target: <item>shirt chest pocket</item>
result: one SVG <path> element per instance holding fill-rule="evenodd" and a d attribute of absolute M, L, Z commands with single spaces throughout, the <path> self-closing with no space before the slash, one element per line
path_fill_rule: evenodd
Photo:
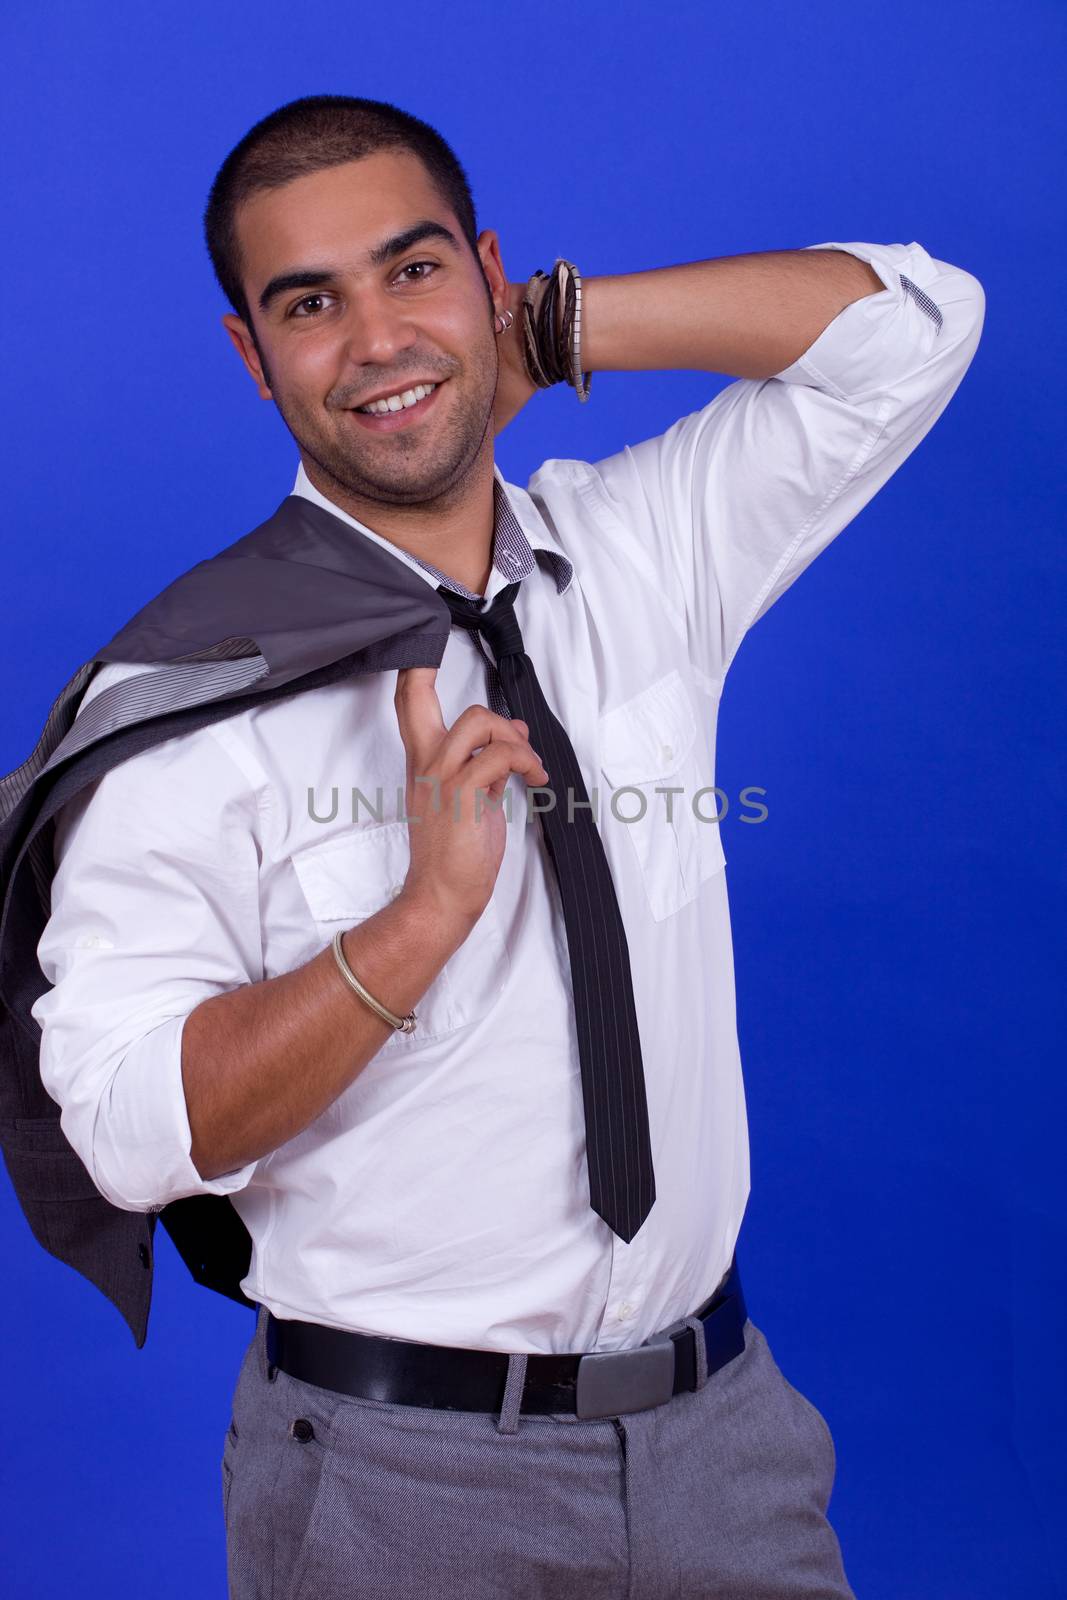
<path fill-rule="evenodd" d="M 601 770 L 611 791 L 600 799 L 604 827 L 621 828 L 631 841 L 653 918 L 660 922 L 694 899 L 703 883 L 725 866 L 710 759 L 698 736 L 699 730 L 690 694 L 677 669 L 666 675 L 600 718 Z"/>
<path fill-rule="evenodd" d="M 351 830 L 293 853 L 290 859 L 321 944 L 329 944 L 335 933 L 363 922 L 399 895 L 408 871 L 410 856 L 407 822 L 400 821 Z M 492 899 L 472 931 L 414 1006 L 418 1024 L 411 1035 L 394 1030 L 381 1048 L 385 1050 L 412 1050 L 429 1041 L 445 1037 L 487 1015 L 503 990 L 510 962 Z M 390 1009 L 397 1009 L 390 994 L 374 995 Z M 353 1005 L 363 1004 L 353 993 Z M 353 961 L 355 976 L 362 976 Z"/>

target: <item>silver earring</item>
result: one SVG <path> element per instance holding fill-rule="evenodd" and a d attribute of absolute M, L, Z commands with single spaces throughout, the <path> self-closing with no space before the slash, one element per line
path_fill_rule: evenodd
<path fill-rule="evenodd" d="M 514 315 L 510 308 L 505 308 L 504 312 L 496 314 L 494 318 L 495 333 L 499 334 L 508 330 L 512 325 L 514 321 Z"/>

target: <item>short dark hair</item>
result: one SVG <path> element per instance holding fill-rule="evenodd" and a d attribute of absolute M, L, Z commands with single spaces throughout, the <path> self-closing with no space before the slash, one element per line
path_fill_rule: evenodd
<path fill-rule="evenodd" d="M 235 223 L 238 206 L 254 194 L 281 186 L 296 178 L 386 150 L 408 150 L 421 160 L 432 183 L 459 223 L 462 233 L 476 257 L 478 232 L 474 202 L 466 172 L 447 141 L 427 123 L 387 102 L 339 95 L 306 96 L 283 105 L 257 122 L 226 157 L 213 182 L 203 217 L 206 245 L 217 280 L 232 308 L 252 328 L 248 302 L 242 287 L 242 264 Z"/>

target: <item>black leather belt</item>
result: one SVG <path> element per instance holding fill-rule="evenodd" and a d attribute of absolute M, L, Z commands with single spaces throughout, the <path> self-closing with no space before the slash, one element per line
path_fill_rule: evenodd
<path fill-rule="evenodd" d="M 268 1310 L 266 1334 L 267 1362 L 299 1380 L 355 1397 L 416 1406 L 492 1413 L 501 1410 L 508 1369 L 507 1352 L 430 1345 L 331 1328 L 310 1322 L 277 1319 Z M 569 1413 L 581 1418 L 605 1417 L 665 1404 L 675 1393 L 696 1388 L 696 1332 L 681 1319 L 639 1345 L 625 1350 L 571 1354 L 529 1354 L 521 1410 L 525 1414 Z M 743 1351 L 747 1313 L 735 1258 L 721 1284 L 694 1314 L 703 1326 L 709 1376 Z"/>

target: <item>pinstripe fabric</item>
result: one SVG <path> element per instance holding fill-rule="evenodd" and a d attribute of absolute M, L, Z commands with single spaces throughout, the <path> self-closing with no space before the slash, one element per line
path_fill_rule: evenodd
<path fill-rule="evenodd" d="M 567 933 L 583 1091 L 590 1198 L 593 1210 L 628 1244 L 636 1235 L 654 1203 L 655 1191 L 645 1084 L 626 934 L 601 836 L 593 819 L 585 784 L 571 740 L 549 706 L 523 644 L 513 602 L 522 585 L 513 582 L 500 591 L 486 610 L 443 586 L 438 587 L 458 626 L 484 633 L 496 657 L 500 683 L 511 712 L 528 722 L 532 746 L 543 758 L 556 804 L 538 812 L 545 843 L 557 877 Z"/>
<path fill-rule="evenodd" d="M 265 659 L 257 653 L 239 661 L 188 663 L 146 673 L 111 686 L 94 699 L 39 768 L 42 774 L 109 734 L 132 723 L 237 693 L 262 677 L 269 671 Z M 31 842 L 26 853 L 43 903 L 48 903 L 54 867 L 51 836 L 39 832 Z"/>
<path fill-rule="evenodd" d="M 54 701 L 41 734 L 31 754 L 17 769 L 0 778 L 0 823 L 12 817 L 39 777 L 55 749 L 73 722 L 78 702 L 93 673 L 94 664 L 90 662 L 81 665 Z M 46 841 L 38 835 L 31 841 L 27 856 L 38 896 L 43 905 L 48 905 L 53 871 L 50 836 Z"/>
<path fill-rule="evenodd" d="M 174 664 L 115 683 L 92 700 L 42 767 L 44 772 L 113 731 L 130 723 L 239 692 L 265 675 L 269 669 L 264 657 L 257 652 L 244 658 L 229 661 L 211 660 Z"/>
<path fill-rule="evenodd" d="M 36 745 L 27 759 L 9 774 L 0 777 L 0 819 L 6 819 L 29 790 L 44 767 L 45 763 L 73 721 L 78 701 L 93 673 L 95 663 L 87 662 L 81 666 L 64 687 L 54 701 Z"/>
<path fill-rule="evenodd" d="M 114 731 L 155 716 L 236 693 L 268 673 L 267 662 L 257 652 L 239 661 L 205 660 L 174 665 L 115 684 L 92 701 L 82 716 L 76 718 L 77 705 L 93 674 L 94 662 L 83 663 L 57 698 L 33 752 L 19 768 L 0 779 L 0 820 L 10 817 L 36 780 L 69 758 Z M 41 831 L 30 840 L 25 854 L 42 904 L 48 906 L 54 868 L 51 833 Z M 239 642 L 246 647 L 252 642 L 244 640 Z M 216 656 L 224 647 L 216 646 Z"/>

